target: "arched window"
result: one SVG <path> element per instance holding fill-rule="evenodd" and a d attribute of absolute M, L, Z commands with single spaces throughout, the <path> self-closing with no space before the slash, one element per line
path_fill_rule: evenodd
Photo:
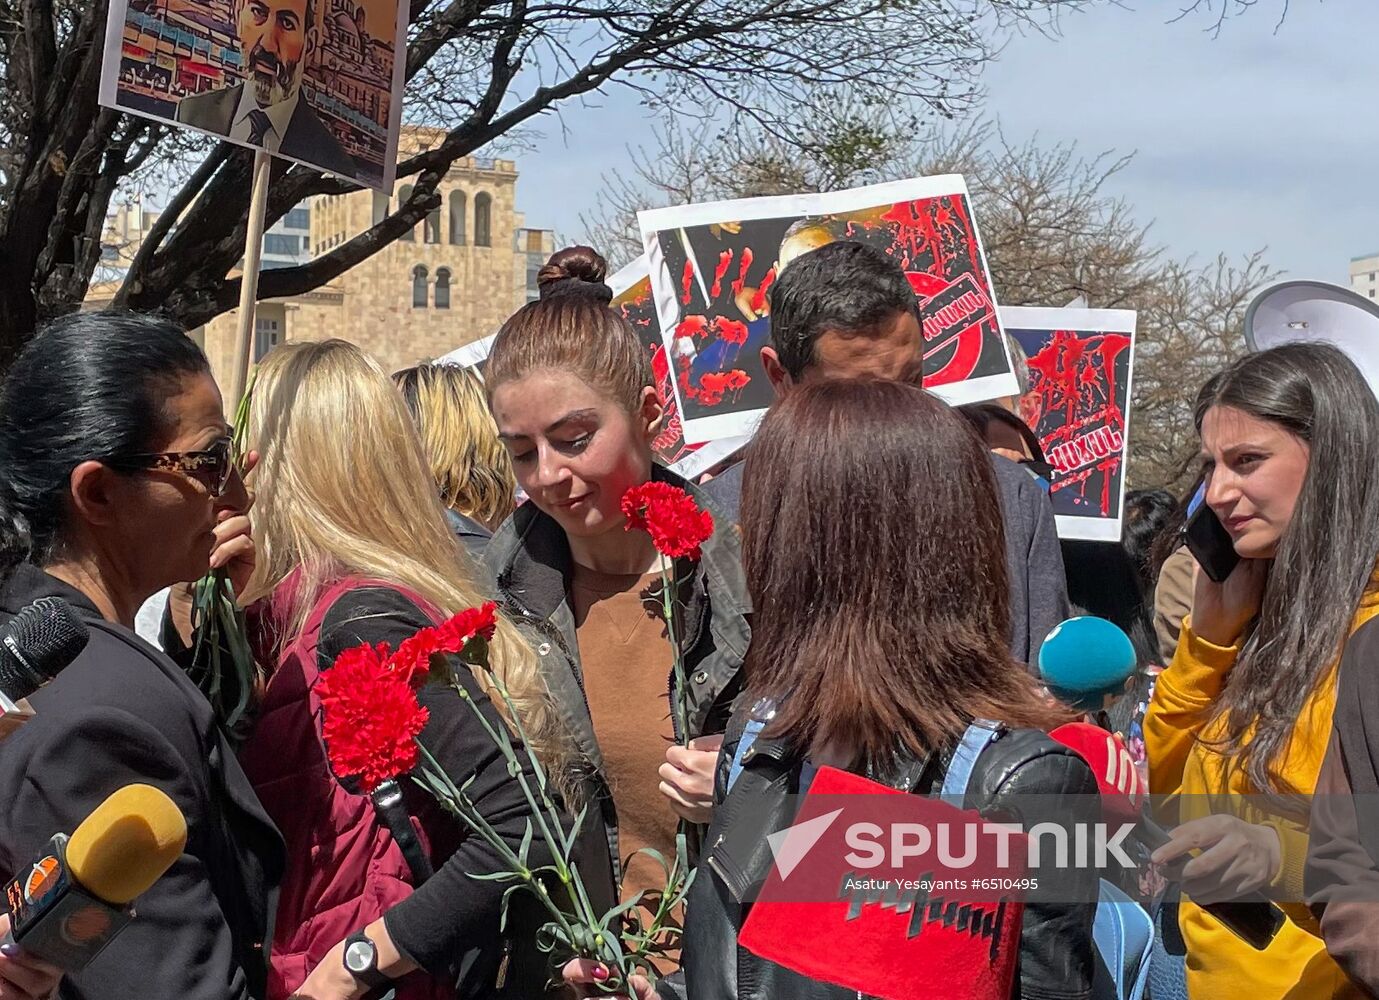
<path fill-rule="evenodd" d="M 438 309 L 450 309 L 450 285 L 451 273 L 449 269 L 442 267 L 437 270 L 434 297 L 434 306 Z"/>
<path fill-rule="evenodd" d="M 475 236 L 474 241 L 476 246 L 492 246 L 491 227 L 491 215 L 492 197 L 486 193 L 479 193 L 475 199 Z"/>
<path fill-rule="evenodd" d="M 424 220 L 424 242 L 428 244 L 439 244 L 441 240 L 441 211 L 439 206 L 427 215 Z"/>
<path fill-rule="evenodd" d="M 452 190 L 449 196 L 449 242 L 453 245 L 464 245 L 466 241 L 466 223 L 467 201 L 465 193 L 458 190 Z"/>
<path fill-rule="evenodd" d="M 405 185 L 400 189 L 399 196 L 399 210 L 410 200 L 413 190 L 413 185 Z M 414 229 L 410 229 L 402 234 L 400 238 L 402 240 L 411 242 L 415 240 L 415 234 Z"/>
<path fill-rule="evenodd" d="M 428 304 L 428 286 L 427 281 L 428 273 L 426 267 L 417 264 L 412 273 L 412 308 L 426 308 Z"/>
<path fill-rule="evenodd" d="M 387 216 L 389 209 L 389 199 L 387 195 L 378 191 L 374 191 L 372 195 L 372 224 L 377 225 Z"/>

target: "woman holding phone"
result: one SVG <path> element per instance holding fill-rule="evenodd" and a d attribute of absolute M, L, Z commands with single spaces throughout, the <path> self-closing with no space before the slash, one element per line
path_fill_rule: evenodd
<path fill-rule="evenodd" d="M 1250 996 L 1254 999 L 1356 996 L 1342 969 L 1328 956 L 1317 922 L 1303 900 L 1302 876 L 1308 849 L 1306 797 L 1314 791 L 1333 722 L 1337 661 L 1352 632 L 1379 612 L 1379 480 L 1379 406 L 1355 365 L 1336 348 L 1322 344 L 1293 344 L 1246 356 L 1209 381 L 1199 394 L 1194 417 L 1201 439 L 1206 505 L 1227 533 L 1239 562 L 1231 569 L 1212 552 L 1198 552 L 1198 561 L 1216 568 L 1198 573 L 1194 602 L 1172 663 L 1159 678 L 1144 725 L 1152 793 L 1176 796 L 1187 819 L 1154 859 L 1180 867 L 1185 895 L 1179 919 L 1187 949 L 1189 994 L 1195 998 Z M 1270 933 L 1251 944 L 1201 905 L 1262 892 L 1279 901 L 1276 909 L 1254 906 Z"/>

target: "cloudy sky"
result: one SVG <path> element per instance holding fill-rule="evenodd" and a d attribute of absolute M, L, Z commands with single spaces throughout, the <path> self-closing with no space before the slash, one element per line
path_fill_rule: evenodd
<path fill-rule="evenodd" d="M 996 115 L 1012 145 L 1036 135 L 1046 142 L 1075 141 L 1084 153 L 1137 151 L 1133 162 L 1108 189 L 1127 198 L 1175 255 L 1207 258 L 1268 247 L 1267 261 L 1291 275 L 1346 283 L 1348 258 L 1379 250 L 1379 184 L 1374 167 L 1379 148 L 1379 62 L 1372 53 L 1379 36 L 1379 1 L 1360 0 L 1292 0 L 1285 23 L 1274 33 L 1284 0 L 1260 0 L 1255 10 L 1228 22 L 1218 38 L 1205 31 L 1214 19 L 1204 16 L 1169 24 L 1179 0 L 1127 0 L 1128 7 L 1107 7 L 1064 20 L 1061 38 L 1016 37 L 986 72 L 986 113 Z M 529 223 L 570 237 L 581 232 L 577 211 L 589 201 L 571 194 L 595 188 L 602 173 L 626 159 L 627 123 L 643 117 L 632 98 L 614 91 L 594 106 L 566 111 L 561 128 L 549 122 L 534 151 L 520 155 L 518 203 Z"/>

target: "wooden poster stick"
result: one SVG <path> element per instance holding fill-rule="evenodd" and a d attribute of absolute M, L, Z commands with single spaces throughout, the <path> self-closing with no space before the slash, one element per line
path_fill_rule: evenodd
<path fill-rule="evenodd" d="M 268 190 L 270 177 L 271 157 L 264 149 L 255 150 L 252 184 L 238 315 L 238 333 L 230 393 L 227 399 L 228 408 L 233 412 L 244 394 L 250 363 L 255 321 L 257 291 L 261 262 Z"/>

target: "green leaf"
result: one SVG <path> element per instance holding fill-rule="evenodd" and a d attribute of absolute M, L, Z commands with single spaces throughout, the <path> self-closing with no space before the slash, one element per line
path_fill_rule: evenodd
<path fill-rule="evenodd" d="M 638 892 L 621 904 L 606 912 L 600 922 L 600 928 L 607 931 L 616 918 L 639 905 L 646 893 L 644 889 Z"/>
<path fill-rule="evenodd" d="M 472 872 L 466 873 L 469 878 L 479 881 L 508 881 L 521 879 L 521 875 L 516 872 L 502 871 L 487 873 L 476 873 Z"/>
<path fill-rule="evenodd" d="M 573 824 L 564 838 L 564 857 L 571 857 L 576 840 L 588 814 L 588 803 L 586 802 L 580 809 L 574 819 Z"/>
<path fill-rule="evenodd" d="M 524 884 L 512 885 L 504 891 L 501 901 L 500 908 L 500 934 L 505 933 L 510 906 L 510 898 L 514 892 L 521 891 L 528 887 Z"/>
<path fill-rule="evenodd" d="M 529 852 L 533 837 L 533 826 L 530 816 L 525 822 L 525 829 L 523 838 L 519 849 L 518 856 L 522 863 L 526 866 L 528 860 Z"/>

